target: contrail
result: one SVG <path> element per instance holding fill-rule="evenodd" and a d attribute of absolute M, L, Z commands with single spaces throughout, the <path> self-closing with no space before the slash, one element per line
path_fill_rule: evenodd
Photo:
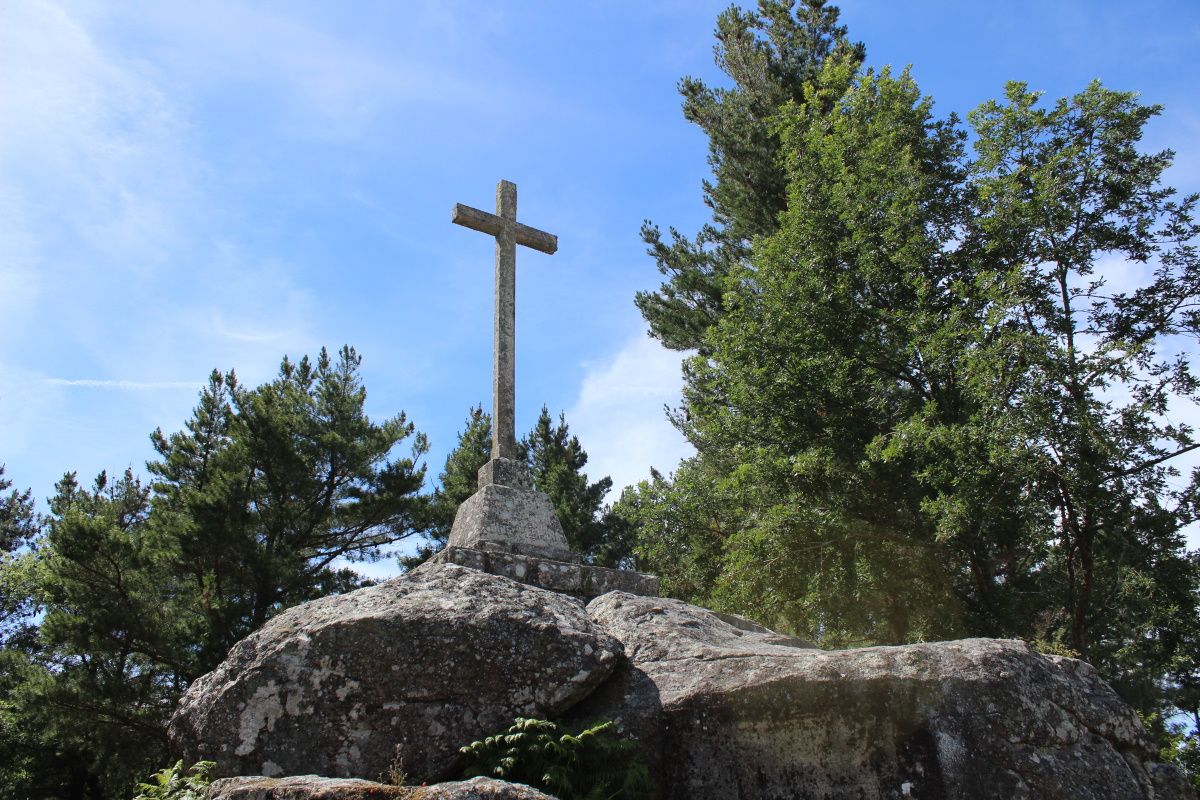
<path fill-rule="evenodd" d="M 187 389 L 194 389 L 200 386 L 200 382 L 177 381 L 143 382 L 123 380 L 69 379 L 56 378 L 46 378 L 45 382 L 52 385 L 62 386 L 107 389 L 116 390 L 133 390 L 137 391 Z"/>

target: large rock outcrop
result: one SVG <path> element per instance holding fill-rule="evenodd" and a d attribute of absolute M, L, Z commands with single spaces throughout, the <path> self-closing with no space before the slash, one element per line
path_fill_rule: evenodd
<path fill-rule="evenodd" d="M 1176 769 L 1156 763 L 1156 753 L 1134 712 L 1084 662 L 1039 654 L 1021 642 L 984 639 L 827 652 L 742 619 L 670 600 L 612 591 L 591 603 L 452 564 L 429 564 L 389 583 L 307 604 L 285 612 L 234 648 L 221 666 L 188 689 L 169 732 L 188 758 L 213 758 L 224 774 L 284 776 L 310 773 L 376 779 L 395 763 L 422 780 L 453 776 L 459 746 L 507 727 L 515 716 L 567 717 L 569 722 L 615 719 L 621 731 L 638 741 L 666 800 L 883 799 L 1187 800 L 1195 796 Z M 220 800 L 342 800 L 407 796 L 394 787 L 343 781 L 336 785 L 310 778 L 274 782 L 257 779 L 225 783 Z M 481 784 L 454 798 L 537 796 L 484 793 L 526 791 Z"/>
<path fill-rule="evenodd" d="M 508 726 L 516 716 L 553 717 L 561 714 L 603 682 L 619 660 L 620 645 L 587 617 L 580 600 L 452 564 L 434 564 L 380 585 L 307 603 L 287 610 L 236 645 L 217 670 L 195 681 L 184 696 L 169 726 L 170 739 L 188 760 L 216 760 L 220 774 L 277 776 L 315 773 L 326 776 L 376 779 L 398 762 L 412 775 L 429 780 L 452 776 L 462 745 Z"/>
<path fill-rule="evenodd" d="M 386 785 L 359 779 L 340 779 L 305 775 L 285 778 L 233 777 L 214 781 L 207 794 L 207 800 L 555 800 L 549 796 L 526 785 L 483 778 L 418 787 Z"/>
<path fill-rule="evenodd" d="M 600 690 L 570 713 L 577 718 L 614 718 L 643 744 L 668 800 L 899 798 L 962 800 L 997 797 L 1087 800 L 1193 798 L 1177 770 L 1156 763 L 1155 752 L 1134 712 L 1082 661 L 1039 654 L 1021 642 L 984 639 L 824 652 L 755 625 L 680 602 L 613 592 L 591 602 L 588 614 L 621 642 L 628 660 Z"/>

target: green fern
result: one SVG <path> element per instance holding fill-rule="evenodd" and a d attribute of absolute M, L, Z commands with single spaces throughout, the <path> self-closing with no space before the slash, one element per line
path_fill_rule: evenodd
<path fill-rule="evenodd" d="M 152 774 L 149 782 L 139 783 L 136 788 L 138 792 L 132 800 L 204 800 L 211 780 L 211 773 L 216 767 L 216 763 L 209 761 L 200 761 L 185 771 L 181 760 Z"/>
<path fill-rule="evenodd" d="M 636 744 L 616 738 L 614 722 L 601 722 L 574 733 L 562 729 L 558 724 L 545 720 L 518 718 L 508 730 L 460 748 L 469 761 L 463 777 L 487 776 L 527 784 L 543 790 L 563 800 L 639 800 L 648 796 L 651 784 L 647 767 L 636 757 Z"/>

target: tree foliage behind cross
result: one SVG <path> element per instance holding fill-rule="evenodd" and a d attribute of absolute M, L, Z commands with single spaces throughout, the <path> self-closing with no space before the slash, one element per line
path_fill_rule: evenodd
<path fill-rule="evenodd" d="M 586 561 L 599 563 L 618 556 L 608 551 L 606 537 L 609 531 L 601 515 L 602 502 L 613 484 L 608 476 L 589 484 L 587 475 L 582 472 L 587 463 L 588 457 L 576 436 L 570 434 L 564 414 L 560 414 L 558 424 L 553 423 L 547 408 L 543 406 L 538 420 L 533 429 L 518 445 L 518 450 L 528 463 L 534 485 L 549 496 L 571 549 L 581 554 Z"/>
<path fill-rule="evenodd" d="M 492 449 L 491 440 L 492 434 L 491 415 L 483 411 L 482 406 L 478 405 L 470 409 L 455 446 L 448 455 L 433 492 L 429 509 L 429 517 L 422 541 L 412 555 L 399 557 L 401 565 L 411 569 L 426 561 L 447 543 L 459 505 L 476 492 L 479 469 L 490 460 Z"/>
<path fill-rule="evenodd" d="M 549 496 L 570 547 L 588 562 L 606 566 L 628 565 L 632 555 L 631 531 L 628 524 L 605 513 L 603 501 L 612 486 L 608 476 L 590 484 L 584 471 L 588 457 L 577 437 L 571 434 L 564 414 L 560 414 L 558 425 L 554 424 L 547 408 L 543 406 L 535 427 L 518 444 L 518 456 L 527 463 L 535 488 Z M 491 457 L 491 418 L 479 405 L 470 410 L 455 447 L 448 456 L 433 495 L 426 537 L 414 555 L 400 558 L 403 565 L 411 569 L 428 559 L 447 542 L 458 506 L 477 491 L 477 472 Z"/>

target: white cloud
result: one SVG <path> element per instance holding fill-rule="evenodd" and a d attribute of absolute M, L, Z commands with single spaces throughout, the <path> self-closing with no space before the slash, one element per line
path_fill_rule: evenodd
<path fill-rule="evenodd" d="M 566 414 L 573 431 L 579 437 L 589 456 L 587 471 L 590 477 L 611 476 L 614 485 L 613 500 L 622 488 L 647 478 L 652 467 L 666 473 L 674 470 L 681 459 L 692 454 L 692 448 L 665 417 L 665 407 L 678 405 L 680 398 L 680 354 L 663 348 L 659 343 L 641 333 L 626 342 L 611 359 L 588 367 L 575 404 Z"/>
<path fill-rule="evenodd" d="M 139 257 L 124 262 L 133 266 L 162 258 L 164 240 L 172 236 L 172 220 L 161 212 L 165 198 L 177 199 L 185 192 L 190 178 L 187 161 L 176 155 L 186 130 L 172 104 L 143 65 L 126 63 L 106 52 L 77 20 L 52 4 L 35 2 L 7 6 L 0 43 L 0 117 L 7 121 L 0 129 L 0 168 L 5 179 L 0 201 L 6 210 L 23 210 L 19 222 L 39 224 L 41 235 L 31 237 L 43 250 L 68 234 L 103 252 L 128 257 L 135 248 Z"/>
<path fill-rule="evenodd" d="M 245 117 L 231 124 L 272 127 L 283 135 L 335 142 L 361 140 L 382 115 L 414 106 L 436 105 L 448 110 L 472 105 L 501 110 L 509 90 L 487 85 L 488 73 L 464 74 L 461 67 L 462 52 L 487 52 L 462 41 L 465 34 L 479 40 L 501 23 L 503 15 L 495 10 L 457 8 L 448 3 L 397 4 L 386 35 L 346 37 L 347 19 L 360 21 L 370 16 L 337 6 L 272 9 L 266 5 L 214 0 L 200 4 L 157 3 L 132 7 L 92 3 L 83 15 L 138 32 L 149 40 L 146 48 L 196 96 L 216 97 L 227 93 L 232 85 L 255 100 Z"/>
<path fill-rule="evenodd" d="M 145 66 L 114 57 L 74 18 L 54 4 L 33 2 L 6 6 L 0 36 L 0 150 L 0 285 L 17 291 L 4 300 L 0 334 L 36 362 L 40 351 L 54 346 L 74 357 L 103 362 L 128 355 L 120 343 L 128 339 L 157 287 L 171 276 L 164 266 L 181 239 L 180 221 L 191 218 L 184 210 L 194 202 L 193 184 L 197 170 L 178 111 Z"/>
<path fill-rule="evenodd" d="M 269 375 L 283 350 L 310 345 L 315 305 L 289 264 L 225 242 L 244 235 L 233 223 L 242 219 L 216 164 L 205 152 L 204 134 L 191 126 L 198 113 L 184 80 L 157 61 L 127 56 L 105 10 L 32 1 L 5 5 L 0 18 L 0 171 L 0 337 L 8 347 L 0 369 L 0 455 L 42 492 L 65 467 L 90 471 L 128 461 L 146 450 L 146 432 L 158 424 L 173 430 L 210 369 L 238 366 L 240 374 Z"/>
<path fill-rule="evenodd" d="M 46 383 L 57 386 L 142 391 L 149 391 L 179 389 L 198 390 L 201 386 L 193 381 L 164 381 L 144 382 L 124 380 L 76 379 L 46 378 Z"/>

